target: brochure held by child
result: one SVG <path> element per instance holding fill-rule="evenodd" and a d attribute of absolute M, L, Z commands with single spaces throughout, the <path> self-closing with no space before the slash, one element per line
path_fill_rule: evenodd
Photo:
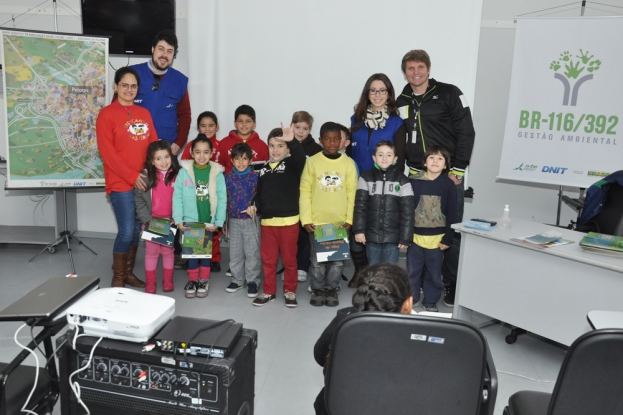
<path fill-rule="evenodd" d="M 173 224 L 171 219 L 161 218 L 152 218 L 152 220 L 146 224 L 141 234 L 141 239 L 169 247 L 173 247 L 177 229 Z"/>
<path fill-rule="evenodd" d="M 194 222 L 184 222 L 183 226 L 191 228 L 182 232 L 180 243 L 181 243 L 182 249 L 181 257 L 191 259 L 203 259 L 212 257 L 212 232 L 206 231 L 206 223 Z"/>

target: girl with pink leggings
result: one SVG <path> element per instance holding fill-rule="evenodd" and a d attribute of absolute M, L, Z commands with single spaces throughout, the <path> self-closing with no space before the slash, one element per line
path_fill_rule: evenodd
<path fill-rule="evenodd" d="M 154 217 L 163 218 L 172 218 L 173 185 L 179 169 L 177 158 L 173 154 L 168 142 L 161 140 L 149 144 L 145 166 L 147 177 L 146 183 L 148 187 L 147 191 L 135 190 L 135 202 L 138 219 L 145 225 Z M 146 283 L 145 292 L 155 294 L 157 285 L 157 265 L 159 256 L 162 255 L 163 261 L 163 291 L 168 292 L 173 291 L 174 287 L 173 278 L 174 248 L 149 241 L 145 241 L 146 248 L 145 255 L 145 269 Z"/>

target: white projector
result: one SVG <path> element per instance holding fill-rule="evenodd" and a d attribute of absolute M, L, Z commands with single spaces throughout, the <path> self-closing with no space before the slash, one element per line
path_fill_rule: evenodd
<path fill-rule="evenodd" d="M 134 342 L 144 342 L 149 339 L 173 317 L 175 310 L 175 300 L 165 296 L 144 293 L 125 288 L 103 288 L 85 296 L 67 309 L 67 319 L 70 327 L 80 326 L 84 328 L 84 333 L 95 336 Z"/>

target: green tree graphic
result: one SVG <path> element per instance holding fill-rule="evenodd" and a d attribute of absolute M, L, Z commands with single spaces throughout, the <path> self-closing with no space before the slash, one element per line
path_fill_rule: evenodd
<path fill-rule="evenodd" d="M 579 55 L 574 56 L 568 51 L 563 51 L 556 60 L 551 61 L 549 68 L 555 72 L 554 77 L 562 82 L 564 88 L 562 105 L 567 106 L 567 105 L 576 106 L 580 87 L 584 82 L 593 79 L 593 72 L 599 70 L 602 62 L 598 59 L 593 59 L 594 57 L 588 50 L 585 52 L 579 48 Z M 588 71 L 582 77 L 578 78 L 584 70 Z M 569 80 L 575 80 L 574 85 L 570 84 Z M 563 65 L 565 70 L 562 71 Z M 558 73 L 559 69 L 562 73 Z"/>
<path fill-rule="evenodd" d="M 556 72 L 564 66 L 566 70 L 562 73 L 569 79 L 577 79 L 580 74 L 586 69 L 588 72 L 592 73 L 598 70 L 602 62 L 598 59 L 593 59 L 594 55 L 589 55 L 589 51 L 584 52 L 581 48 L 579 54 L 575 56 L 578 60 L 574 62 L 574 58 L 569 51 L 563 51 L 557 60 L 553 60 L 550 65 L 550 69 Z"/>

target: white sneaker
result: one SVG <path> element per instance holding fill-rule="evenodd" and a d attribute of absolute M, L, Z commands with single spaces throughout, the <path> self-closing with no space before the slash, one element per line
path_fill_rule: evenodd
<path fill-rule="evenodd" d="M 308 290 L 309 293 L 312 293 L 312 290 L 311 283 L 310 283 L 307 290 Z"/>
<path fill-rule="evenodd" d="M 307 272 L 300 270 L 298 270 L 298 280 L 299 282 L 303 282 L 307 281 Z"/>
<path fill-rule="evenodd" d="M 197 284 L 197 286 L 196 297 L 201 298 L 207 297 L 209 288 L 209 281 L 207 280 L 199 280 Z"/>

